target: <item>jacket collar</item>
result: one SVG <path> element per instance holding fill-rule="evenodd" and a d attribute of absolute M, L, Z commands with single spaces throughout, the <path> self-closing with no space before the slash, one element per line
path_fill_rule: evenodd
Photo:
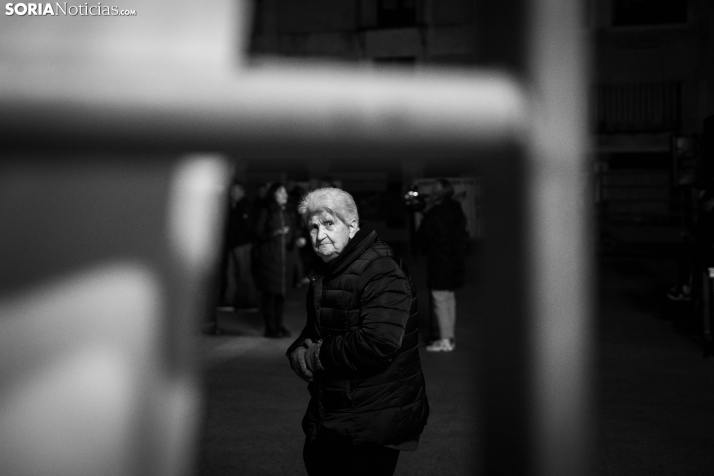
<path fill-rule="evenodd" d="M 377 234 L 373 227 L 363 224 L 353 238 L 350 240 L 341 253 L 333 262 L 326 263 L 319 259 L 314 267 L 315 274 L 322 275 L 335 275 L 342 272 L 359 257 L 377 240 Z"/>

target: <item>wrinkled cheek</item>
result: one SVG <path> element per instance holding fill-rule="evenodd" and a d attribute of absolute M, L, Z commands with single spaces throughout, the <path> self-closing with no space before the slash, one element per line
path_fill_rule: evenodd
<path fill-rule="evenodd" d="M 323 244 L 316 247 L 316 252 L 319 254 L 324 255 L 328 255 L 334 252 L 334 247 L 328 244 Z"/>

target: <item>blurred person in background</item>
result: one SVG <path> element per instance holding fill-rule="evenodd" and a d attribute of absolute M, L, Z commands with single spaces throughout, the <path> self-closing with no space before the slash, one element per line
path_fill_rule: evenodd
<path fill-rule="evenodd" d="M 322 188 L 309 193 L 300 204 L 299 212 L 309 229 L 312 247 L 318 257 L 315 261 L 307 295 L 307 322 L 300 335 L 286 352 L 295 373 L 307 382 L 311 398 L 302 425 L 306 437 L 303 450 L 303 457 L 308 474 L 314 476 L 347 474 L 388 476 L 394 473 L 400 451 L 416 449 L 430 410 L 419 356 L 416 290 L 408 271 L 386 243 L 380 240 L 373 229 L 360 224 L 356 205 L 351 195 L 337 188 Z"/>
<path fill-rule="evenodd" d="M 292 287 L 292 279 L 289 248 L 295 245 L 295 229 L 294 216 L 287 208 L 288 196 L 285 186 L 281 183 L 275 182 L 267 189 L 263 205 L 259 212 L 255 232 L 255 242 L 253 250 L 253 274 L 256 286 L 262 294 L 261 307 L 265 324 L 265 336 L 270 338 L 287 337 L 290 333 L 283 323 L 284 303 L 285 297 Z"/>
<path fill-rule="evenodd" d="M 300 288 L 310 283 L 307 275 L 312 267 L 312 260 L 314 253 L 310 246 L 305 246 L 309 240 L 309 234 L 306 224 L 300 218 L 297 210 L 300 202 L 305 195 L 305 189 L 299 185 L 295 184 L 291 188 L 289 192 L 288 207 L 295 217 L 295 234 L 296 238 L 295 242 L 296 246 L 291 249 L 291 258 L 293 271 L 292 278 L 295 287 Z"/>
<path fill-rule="evenodd" d="M 256 196 L 254 202 L 254 206 L 257 214 L 266 204 L 268 196 L 268 192 L 273 182 L 264 182 L 258 186 L 256 192 Z"/>
<path fill-rule="evenodd" d="M 467 237 L 466 218 L 460 205 L 453 197 L 454 191 L 453 186 L 447 179 L 438 179 L 433 186 L 424 211 L 424 216 L 416 236 L 420 248 L 427 257 L 427 283 L 430 290 L 431 310 L 438 323 L 440 337 L 428 345 L 426 350 L 432 352 L 449 352 L 455 349 L 455 333 L 456 307 L 455 290 L 464 285 L 465 273 L 465 257 Z"/>
<path fill-rule="evenodd" d="M 258 293 L 252 277 L 251 257 L 255 228 L 255 210 L 246 193 L 245 184 L 238 179 L 234 179 L 230 188 L 230 202 L 225 241 L 226 249 L 224 256 L 222 302 L 225 310 L 234 309 L 253 309 L 258 307 Z"/>

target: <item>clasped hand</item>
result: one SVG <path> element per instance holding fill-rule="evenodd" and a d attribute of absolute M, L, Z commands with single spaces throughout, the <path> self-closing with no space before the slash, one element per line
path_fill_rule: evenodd
<path fill-rule="evenodd" d="M 291 366 L 294 372 L 302 379 L 308 382 L 312 382 L 314 378 L 314 374 L 318 369 L 317 357 L 316 352 L 318 344 L 307 338 L 302 346 L 296 348 L 293 352 L 291 358 Z"/>
<path fill-rule="evenodd" d="M 290 229 L 290 227 L 289 226 L 285 226 L 283 227 L 278 229 L 273 232 L 273 233 L 275 236 L 284 235 L 288 233 Z"/>

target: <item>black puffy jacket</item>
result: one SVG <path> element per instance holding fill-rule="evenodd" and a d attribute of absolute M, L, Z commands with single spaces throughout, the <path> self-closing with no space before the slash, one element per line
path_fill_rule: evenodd
<path fill-rule="evenodd" d="M 396 445 L 417 440 L 427 421 L 429 409 L 418 350 L 418 332 L 416 291 L 406 267 L 394 257 L 390 247 L 378 239 L 375 230 L 360 230 L 348 244 L 337 259 L 330 263 L 319 263 L 312 275 L 307 297 L 307 323 L 301 334 L 286 352 L 288 356 L 309 337 L 314 341 L 323 339 L 319 358 L 325 370 L 317 373 L 314 381 L 307 386 L 312 397 L 302 424 L 307 437 L 314 437 L 318 431 L 336 434 L 358 443 L 370 442 L 382 445 Z"/>

